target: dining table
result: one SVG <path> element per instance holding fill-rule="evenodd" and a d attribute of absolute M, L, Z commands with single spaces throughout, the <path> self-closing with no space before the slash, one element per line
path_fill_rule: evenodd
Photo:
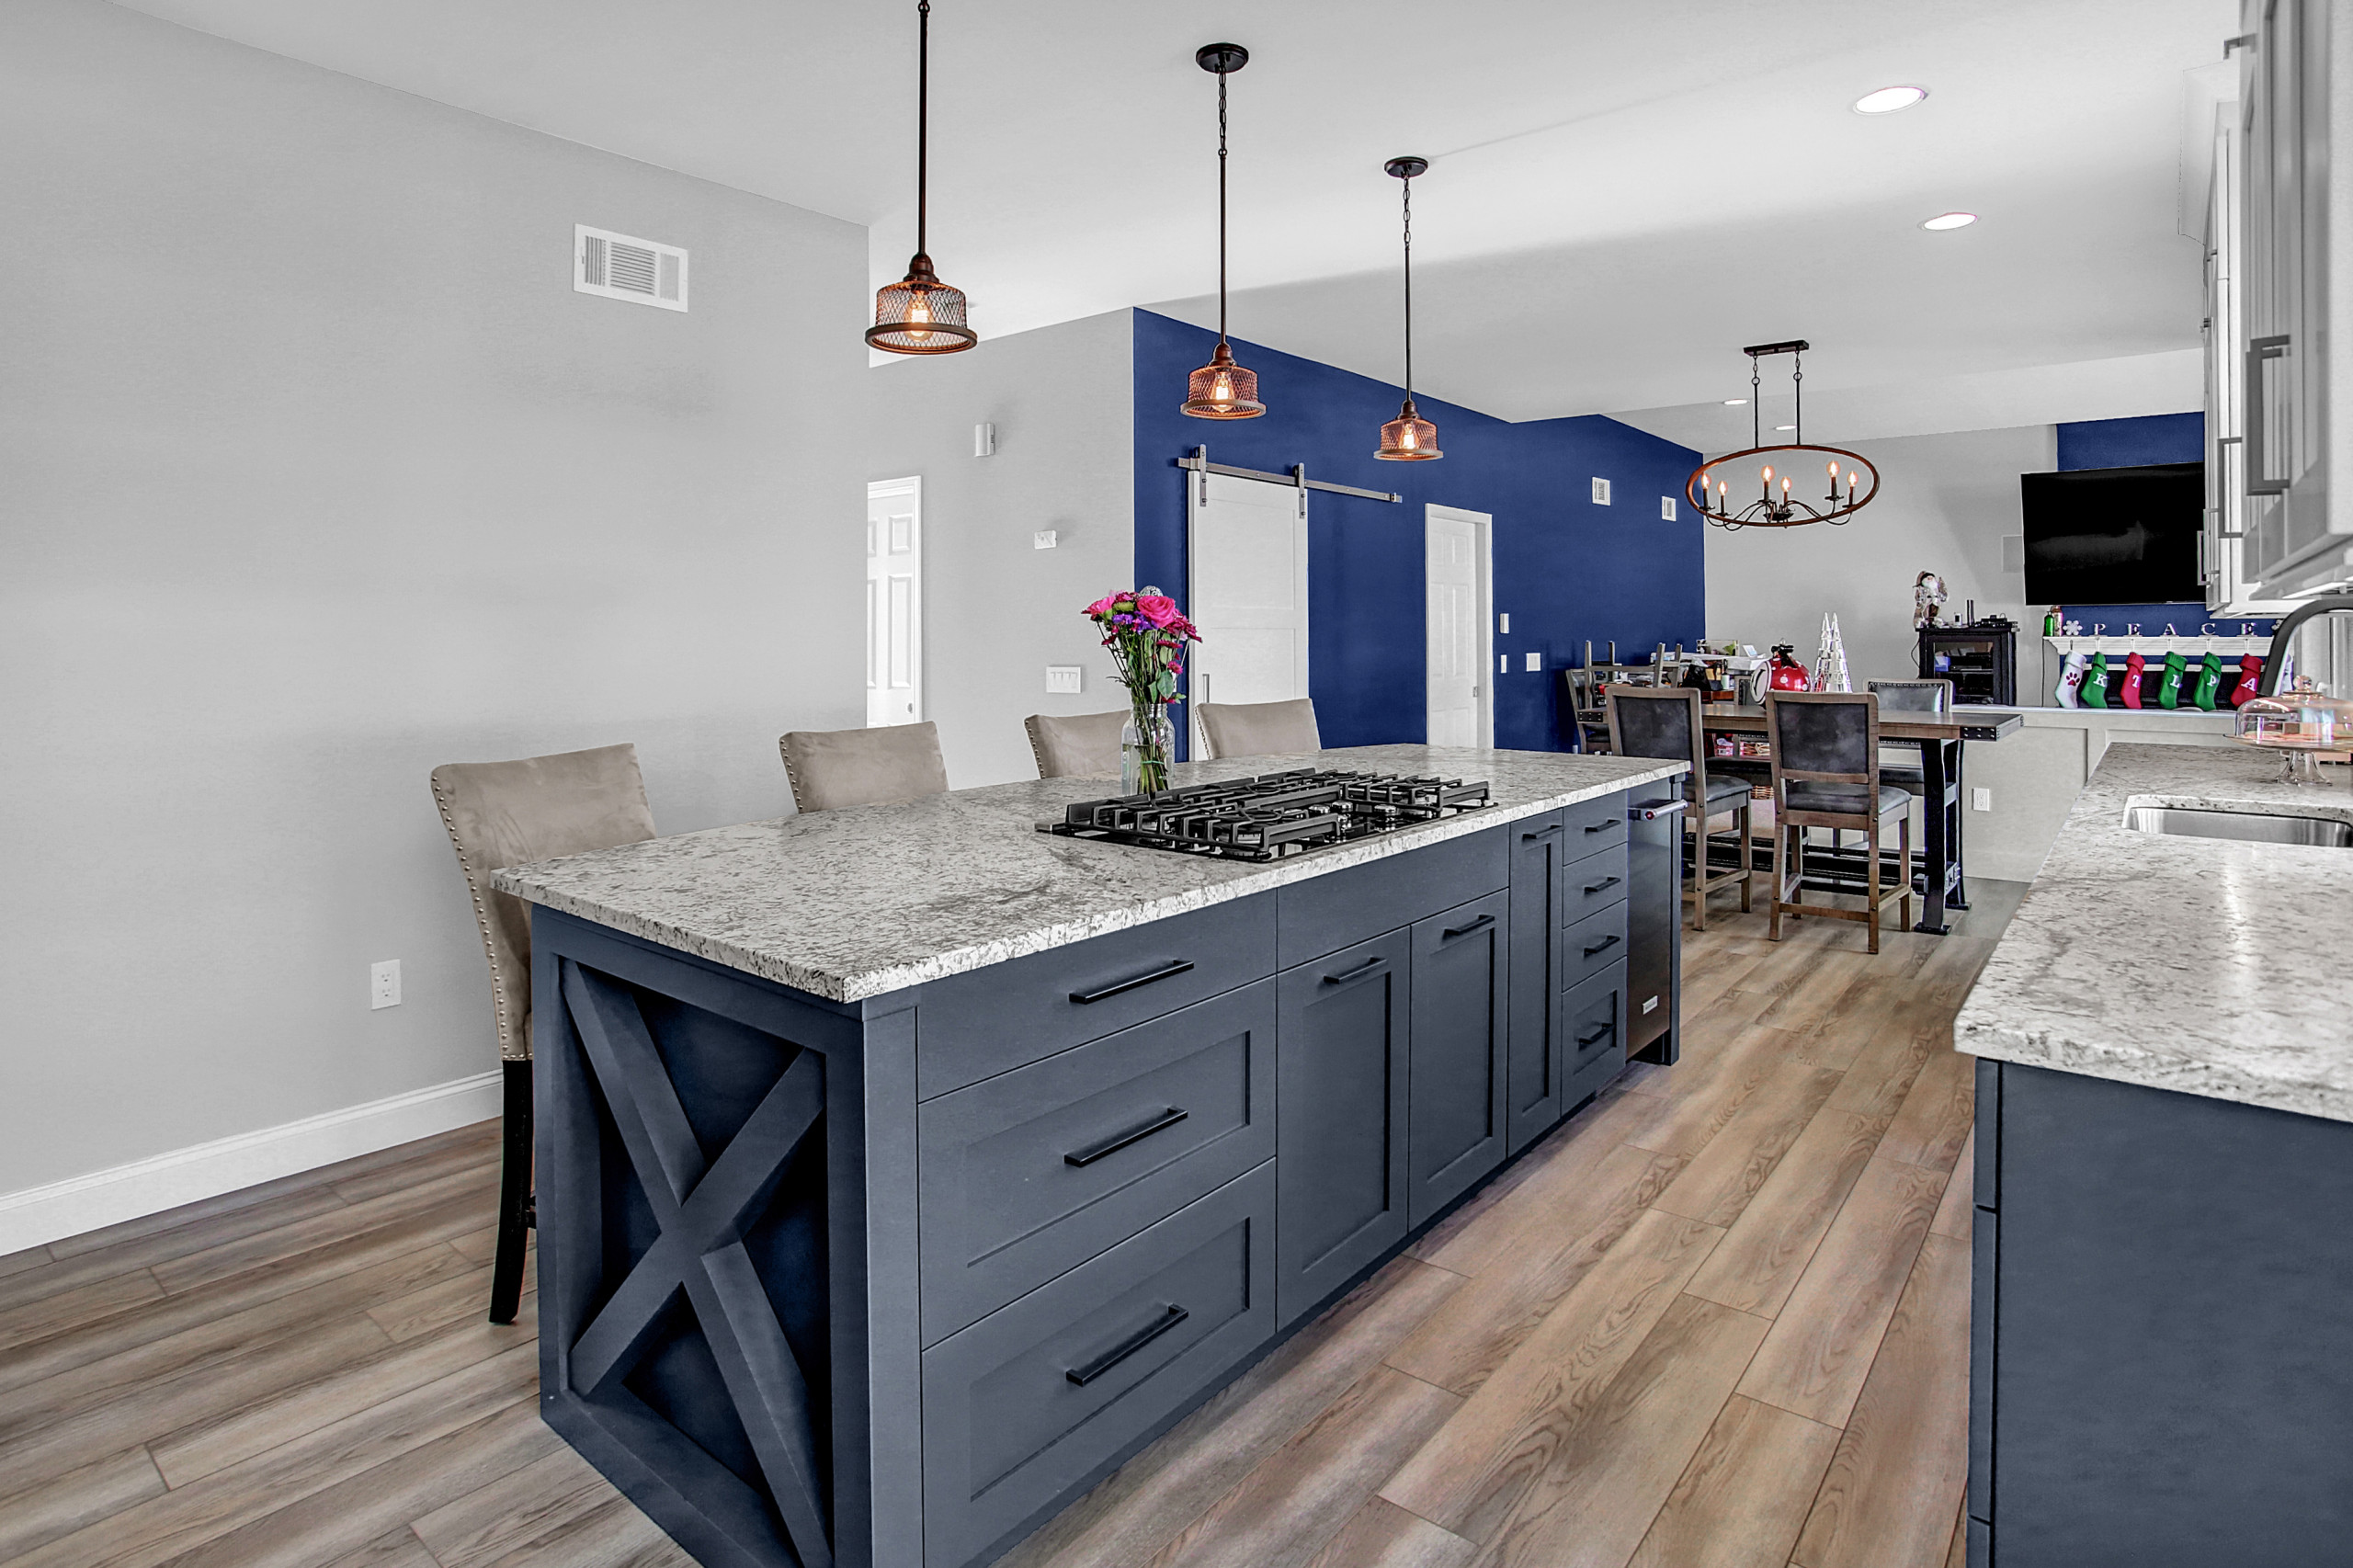
<path fill-rule="evenodd" d="M 1962 794 L 1963 747 L 1969 741 L 1996 741 L 2023 728 L 2023 716 L 2015 710 L 1990 709 L 1975 712 L 1963 706 L 1943 714 L 1881 709 L 1878 728 L 1881 743 L 1916 745 L 1922 765 L 1924 908 L 1915 931 L 1934 935 L 1948 935 L 1947 909 L 1968 909 L 1963 865 Z M 1709 734 L 1766 734 L 1767 710 L 1760 705 L 1711 702 L 1703 705 L 1701 726 Z"/>

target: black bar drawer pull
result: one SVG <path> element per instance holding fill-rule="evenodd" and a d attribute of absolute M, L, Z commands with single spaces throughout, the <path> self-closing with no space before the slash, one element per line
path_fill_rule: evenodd
<path fill-rule="evenodd" d="M 1591 1046 L 1610 1036 L 1615 1030 L 1615 1022 L 1602 1024 L 1591 1033 L 1576 1038 L 1575 1044 L 1580 1049 Z"/>
<path fill-rule="evenodd" d="M 1065 1377 L 1072 1384 L 1084 1387 L 1104 1375 L 1188 1319 L 1189 1314 L 1186 1309 L 1172 1302 L 1161 1317 L 1102 1356 L 1080 1367 L 1066 1369 Z"/>
<path fill-rule="evenodd" d="M 1597 883 L 1585 885 L 1584 892 L 1588 897 L 1620 882 L 1621 879 L 1616 876 L 1610 876 Z"/>
<path fill-rule="evenodd" d="M 1562 833 L 1562 824 L 1556 824 L 1539 830 L 1522 833 L 1523 842 L 1534 842 Z"/>
<path fill-rule="evenodd" d="M 1622 939 L 1620 936 L 1613 933 L 1603 937 L 1599 942 L 1586 946 L 1583 950 L 1585 956 L 1589 958 L 1619 943 Z"/>
<path fill-rule="evenodd" d="M 1082 1168 L 1142 1140 L 1188 1119 L 1188 1113 L 1185 1108 L 1171 1107 L 1159 1115 L 1134 1128 L 1078 1150 L 1066 1153 L 1063 1157 L 1066 1165 Z"/>
<path fill-rule="evenodd" d="M 1327 984 L 1343 983 L 1365 977 L 1387 965 L 1386 957 L 1374 956 L 1355 968 L 1338 974 L 1324 976 L 1323 983 Z"/>
<path fill-rule="evenodd" d="M 1495 924 L 1495 916 L 1491 915 L 1480 916 L 1464 926 L 1443 929 L 1441 936 L 1442 940 L 1450 939 L 1475 932 Z"/>
<path fill-rule="evenodd" d="M 1586 825 L 1583 830 L 1587 835 L 1608 831 L 1620 824 L 1620 819 L 1606 819 L 1601 822 Z"/>
<path fill-rule="evenodd" d="M 1196 966 L 1189 960 L 1177 960 L 1163 968 L 1092 992 L 1068 994 L 1070 1001 L 1081 1005 L 1092 1004 L 1151 983 L 1189 971 Z"/>

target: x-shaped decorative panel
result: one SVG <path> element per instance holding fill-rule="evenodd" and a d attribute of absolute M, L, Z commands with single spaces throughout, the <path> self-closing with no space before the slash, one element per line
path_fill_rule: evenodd
<path fill-rule="evenodd" d="M 569 1358 L 572 1392 L 590 1401 L 628 1397 L 619 1385 L 646 1352 L 676 1293 L 685 1291 L 795 1553 L 806 1568 L 833 1568 L 818 1463 L 817 1420 L 804 1374 L 745 1243 L 802 1142 L 818 1124 L 824 1108 L 824 1058 L 815 1051 L 801 1051 L 718 1156 L 708 1161 L 635 997 L 626 989 L 565 959 L 561 967 L 564 1000 L 658 1233 L 574 1342 Z"/>

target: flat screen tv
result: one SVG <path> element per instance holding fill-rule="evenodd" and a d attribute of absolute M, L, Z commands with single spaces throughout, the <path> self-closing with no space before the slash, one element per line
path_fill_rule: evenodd
<path fill-rule="evenodd" d="M 2021 474 L 2026 600 L 2037 604 L 2145 604 L 2200 601 L 2200 534 L 2204 520 L 2205 485 L 2202 461 Z"/>

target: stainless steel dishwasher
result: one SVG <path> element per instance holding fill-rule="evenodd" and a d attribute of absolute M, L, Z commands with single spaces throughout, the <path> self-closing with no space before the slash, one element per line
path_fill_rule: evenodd
<path fill-rule="evenodd" d="M 1679 797 L 1630 801 L 1626 1051 L 1628 1059 L 1671 1064 L 1679 1058 L 1680 959 L 1683 815 L 1687 802 Z"/>

